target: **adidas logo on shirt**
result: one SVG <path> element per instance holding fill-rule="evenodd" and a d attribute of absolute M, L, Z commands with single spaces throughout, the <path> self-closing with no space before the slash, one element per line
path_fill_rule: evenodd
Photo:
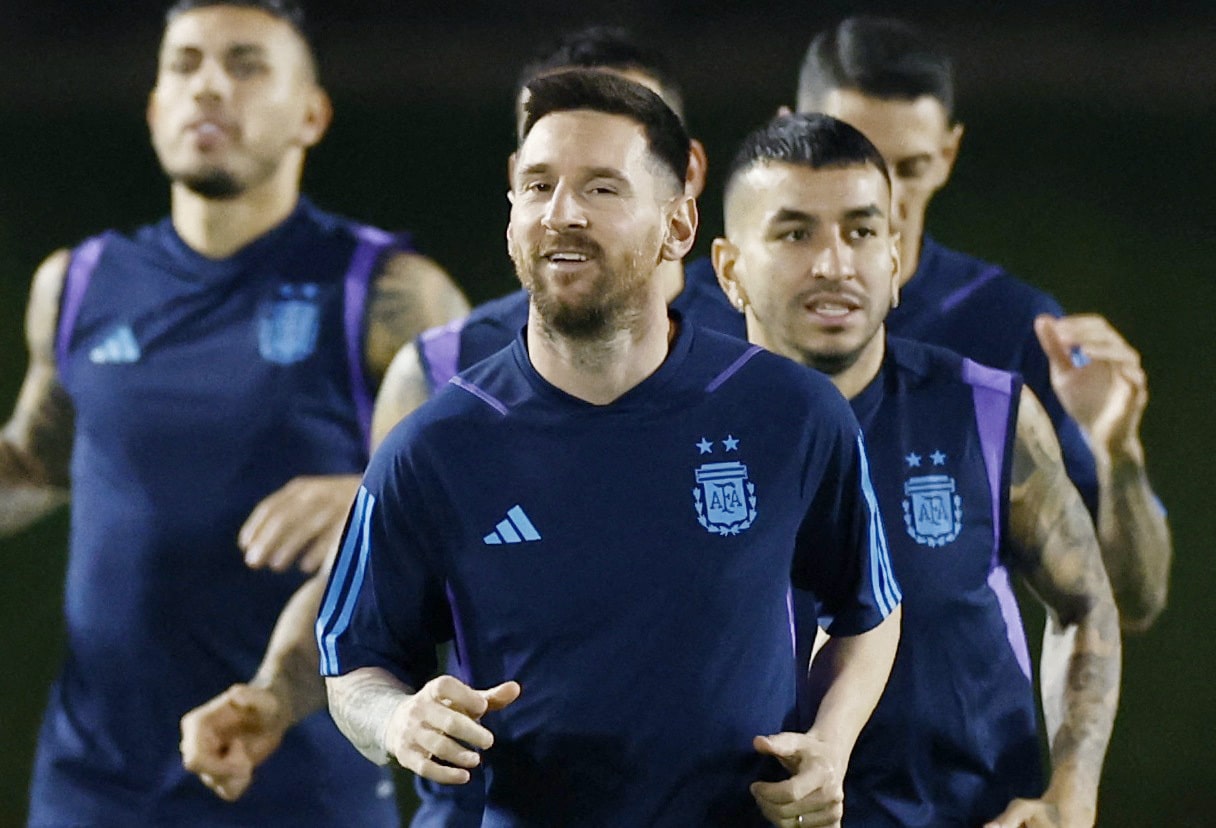
<path fill-rule="evenodd" d="M 101 343 L 90 350 L 88 359 L 95 364 L 128 364 L 138 362 L 141 356 L 141 351 L 130 325 L 123 324 L 114 328 Z"/>
<path fill-rule="evenodd" d="M 540 540 L 541 536 L 523 510 L 521 506 L 516 505 L 507 512 L 507 517 L 496 525 L 495 531 L 483 537 L 484 543 L 488 545 L 511 544 Z"/>

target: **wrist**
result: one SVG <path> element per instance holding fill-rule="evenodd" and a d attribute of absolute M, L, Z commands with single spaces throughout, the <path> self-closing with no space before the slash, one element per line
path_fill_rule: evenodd
<path fill-rule="evenodd" d="M 1092 448 L 1097 469 L 1100 476 L 1108 479 L 1120 474 L 1142 471 L 1145 465 L 1145 452 L 1142 444 L 1138 437 L 1130 437 L 1125 439 L 1106 442 L 1095 442 Z"/>

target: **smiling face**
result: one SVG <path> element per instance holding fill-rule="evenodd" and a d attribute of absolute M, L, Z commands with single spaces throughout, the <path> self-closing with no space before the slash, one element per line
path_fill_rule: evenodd
<path fill-rule="evenodd" d="M 306 45 L 288 23 L 257 9 L 218 5 L 191 10 L 175 17 L 166 28 L 159 57 L 157 81 L 149 99 L 147 115 L 153 144 L 163 169 L 172 180 L 208 198 L 232 198 L 269 179 L 286 164 L 302 165 L 304 150 L 319 141 L 329 123 L 329 101 L 316 82 Z"/>
<path fill-rule="evenodd" d="M 508 250 L 543 326 L 572 339 L 599 339 L 631 327 L 651 303 L 664 301 L 652 272 L 661 261 L 681 258 L 691 244 L 696 218 L 678 183 L 650 153 L 643 128 L 628 117 L 584 110 L 554 112 L 538 120 L 517 152 L 511 194 L 511 217 L 507 232 Z"/>
<path fill-rule="evenodd" d="M 834 166 L 816 169 L 796 163 L 755 163 L 732 182 L 726 205 L 727 238 L 714 241 L 714 265 L 729 296 L 746 310 L 749 340 L 834 376 L 849 370 L 876 371 L 882 355 L 882 326 L 889 309 L 896 303 L 899 281 L 897 238 L 891 233 L 889 215 L 890 195 L 884 176 L 872 165 Z"/>

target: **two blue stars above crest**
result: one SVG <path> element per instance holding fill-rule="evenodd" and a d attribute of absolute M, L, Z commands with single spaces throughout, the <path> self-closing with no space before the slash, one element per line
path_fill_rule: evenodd
<path fill-rule="evenodd" d="M 724 451 L 738 451 L 739 440 L 732 435 L 728 434 L 724 440 L 720 441 Z M 701 455 L 710 454 L 713 452 L 714 443 L 702 437 L 700 441 L 695 444 Z"/>
<path fill-rule="evenodd" d="M 920 468 L 922 463 L 922 456 L 914 452 L 906 455 L 904 459 L 909 468 Z M 935 450 L 929 457 L 932 462 L 933 466 L 943 466 L 948 456 L 939 450 Z"/>

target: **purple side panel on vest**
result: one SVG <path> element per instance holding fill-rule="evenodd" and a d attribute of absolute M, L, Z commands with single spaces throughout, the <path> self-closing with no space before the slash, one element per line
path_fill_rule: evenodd
<path fill-rule="evenodd" d="M 344 318 L 348 360 L 353 398 L 366 444 L 370 447 L 374 397 L 365 372 L 362 348 L 364 316 L 372 273 L 383 251 L 397 240 L 393 235 L 377 228 L 363 226 L 358 229 L 359 241 L 344 279 Z"/>
<path fill-rule="evenodd" d="M 1030 655 L 1020 614 L 1007 571 L 1000 559 L 1001 535 L 1001 486 L 1003 478 L 1003 463 L 1010 407 L 1010 396 L 1014 388 L 1012 375 L 980 365 L 969 360 L 963 360 L 963 379 L 973 387 L 973 397 L 978 429 L 991 493 L 993 531 L 993 547 L 989 575 L 987 581 L 997 598 L 1005 623 L 1008 640 L 1023 673 L 1029 679 L 1031 675 Z"/>
<path fill-rule="evenodd" d="M 56 356 L 58 369 L 62 382 L 62 373 L 66 370 L 68 351 L 85 292 L 107 241 L 107 235 L 99 235 L 86 240 L 74 251 L 66 274 L 56 339 Z"/>
<path fill-rule="evenodd" d="M 993 265 L 983 271 L 972 281 L 945 297 L 940 304 L 939 309 L 940 313 L 947 313 L 985 284 L 1001 274 L 1004 270 L 999 266 Z"/>
<path fill-rule="evenodd" d="M 418 339 L 418 347 L 426 373 L 427 382 L 432 393 L 447 383 L 459 372 L 460 336 L 467 319 L 461 318 L 423 332 Z"/>

